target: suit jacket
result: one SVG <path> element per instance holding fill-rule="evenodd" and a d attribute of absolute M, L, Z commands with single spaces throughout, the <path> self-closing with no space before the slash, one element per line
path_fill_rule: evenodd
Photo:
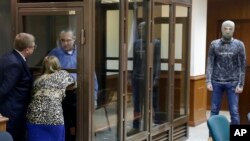
<path fill-rule="evenodd" d="M 0 113 L 4 116 L 9 118 L 9 120 L 7 126 L 7 130 L 11 133 L 15 141 L 18 140 L 22 140 L 21 137 L 15 137 L 21 134 L 21 130 L 25 131 L 26 115 L 27 107 L 29 103 L 30 99 L 30 94 L 32 87 L 32 80 L 33 82 L 32 76 L 27 66 L 27 64 L 20 54 L 17 51 L 13 50 L 13 51 L 7 54 L 3 55 L 0 59 Z M 15 138 L 20 138 L 18 139 L 15 140 Z"/>

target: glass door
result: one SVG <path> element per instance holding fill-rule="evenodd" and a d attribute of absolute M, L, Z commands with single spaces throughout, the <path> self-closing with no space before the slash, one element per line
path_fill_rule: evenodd
<path fill-rule="evenodd" d="M 28 63 L 31 68 L 36 68 L 41 66 L 41 62 L 44 57 L 54 48 L 58 46 L 59 40 L 59 33 L 63 30 L 72 30 L 76 37 L 75 45 L 76 43 L 80 48 L 80 36 L 83 23 L 83 17 L 82 19 L 83 9 L 81 8 L 58 8 L 54 9 L 46 8 L 35 8 L 37 9 L 29 8 L 22 8 L 19 10 L 18 21 L 18 27 L 17 31 L 20 32 L 25 32 L 30 33 L 34 35 L 36 39 L 36 43 L 38 47 L 31 57 L 28 59 Z"/>
<path fill-rule="evenodd" d="M 103 0 L 96 0 L 96 28 L 95 39 L 96 53 L 95 57 L 96 63 L 96 70 L 97 76 L 99 80 L 99 90 L 97 100 L 97 104 L 93 116 L 94 140 L 97 141 L 119 141 L 119 119 L 119 101 L 120 73 L 120 62 L 121 58 L 120 51 L 120 26 L 120 2 L 115 0 L 115 2 Z"/>
<path fill-rule="evenodd" d="M 188 111 L 187 110 L 187 95 L 187 85 L 189 80 L 187 77 L 189 73 L 188 62 L 188 20 L 189 22 L 188 13 L 188 7 L 180 6 L 176 6 L 176 13 L 175 34 L 175 52 L 174 57 L 175 61 L 174 66 L 174 75 L 175 81 L 174 86 L 175 84 L 174 93 L 174 119 L 178 119 L 179 117 L 186 116 Z"/>
<path fill-rule="evenodd" d="M 147 140 L 148 136 L 150 120 L 151 108 L 149 108 L 151 105 L 150 97 L 152 92 L 152 82 L 153 84 L 152 76 L 153 72 L 152 71 L 152 55 L 149 53 L 153 53 L 150 33 L 151 25 L 149 17 L 151 2 L 144 0 L 136 0 L 132 1 L 128 0 L 127 25 L 126 25 L 128 30 L 127 35 L 127 70 L 128 74 L 127 81 L 127 86 L 126 114 L 126 134 L 128 140 L 135 140 L 139 138 L 142 140 Z"/>
<path fill-rule="evenodd" d="M 154 16 L 154 27 L 153 25 L 154 31 L 153 39 L 154 47 L 154 58 L 153 65 L 154 71 L 153 75 L 155 79 L 154 78 L 153 85 L 153 91 L 152 100 L 154 112 L 153 111 L 152 118 L 152 126 L 155 127 L 164 123 L 169 122 L 170 112 L 170 106 L 169 106 L 171 102 L 170 100 L 169 85 L 169 60 L 169 52 L 170 54 L 169 44 L 170 28 L 169 30 L 170 18 L 170 6 L 166 4 L 159 3 L 155 3 Z"/>

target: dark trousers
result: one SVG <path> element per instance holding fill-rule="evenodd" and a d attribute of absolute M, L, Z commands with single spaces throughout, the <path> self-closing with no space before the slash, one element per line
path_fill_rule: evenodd
<path fill-rule="evenodd" d="M 240 124 L 239 107 L 238 105 L 239 101 L 239 94 L 235 93 L 235 88 L 236 90 L 237 83 L 233 84 L 234 83 L 225 83 L 225 84 L 212 81 L 213 90 L 211 100 L 212 104 L 211 105 L 211 111 L 210 115 L 212 116 L 214 115 L 218 115 L 221 107 L 223 96 L 225 93 L 226 91 L 227 100 L 230 114 L 231 118 L 231 124 L 236 124 L 236 125 Z"/>
<path fill-rule="evenodd" d="M 16 118 L 14 119 L 10 118 L 7 125 L 7 130 L 12 136 L 14 141 L 26 141 L 26 121 L 24 117 L 22 118 Z"/>
<path fill-rule="evenodd" d="M 76 92 L 71 90 L 70 91 L 66 91 L 66 96 L 62 103 L 63 112 L 65 128 L 65 141 L 74 141 L 76 140 L 76 136 L 75 134 L 76 132 L 72 134 L 72 129 L 76 129 Z"/>
<path fill-rule="evenodd" d="M 144 80 L 142 79 L 138 79 L 134 78 L 132 83 L 133 87 L 133 95 L 134 113 L 133 128 L 140 129 L 142 112 L 144 103 L 145 101 L 145 93 Z M 153 86 L 152 100 L 153 104 L 154 119 L 154 123 L 159 123 L 158 115 L 159 109 L 159 101 L 158 86 L 158 82 L 157 84 Z"/>

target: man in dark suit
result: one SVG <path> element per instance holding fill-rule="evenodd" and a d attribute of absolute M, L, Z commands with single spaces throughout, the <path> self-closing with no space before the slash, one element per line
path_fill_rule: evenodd
<path fill-rule="evenodd" d="M 15 141 L 25 141 L 26 131 L 26 112 L 30 97 L 30 93 L 32 89 L 32 80 L 33 82 L 32 76 L 29 70 L 26 62 L 26 58 L 31 55 L 36 47 L 35 43 L 35 39 L 33 35 L 26 33 L 20 33 L 16 35 L 14 43 L 14 47 L 13 51 L 4 55 L 0 59 L 0 113 L 4 116 L 9 118 L 7 125 L 7 130 L 12 136 Z"/>

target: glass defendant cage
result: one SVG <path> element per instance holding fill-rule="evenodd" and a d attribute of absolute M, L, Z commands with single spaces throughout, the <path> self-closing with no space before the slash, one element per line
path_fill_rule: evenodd
<path fill-rule="evenodd" d="M 188 109 L 189 87 L 190 35 L 191 0 L 75 0 L 12 0 L 10 3 L 12 14 L 13 37 L 17 32 L 28 32 L 35 35 L 38 48 L 28 60 L 30 68 L 35 72 L 39 71 L 43 57 L 52 49 L 56 46 L 59 31 L 66 28 L 70 28 L 76 33 L 78 49 L 77 59 L 78 63 L 77 69 L 68 71 L 76 72 L 78 76 L 77 81 L 78 85 L 77 90 L 77 124 L 76 131 L 71 133 L 77 135 L 77 141 L 89 140 L 132 141 L 136 140 L 147 141 L 157 141 L 164 140 L 168 141 L 185 140 L 188 138 Z M 95 105 L 94 98 L 94 73 L 96 73 L 99 87 L 98 94 L 97 105 Z M 5 50 L 13 47 L 9 46 Z"/>

